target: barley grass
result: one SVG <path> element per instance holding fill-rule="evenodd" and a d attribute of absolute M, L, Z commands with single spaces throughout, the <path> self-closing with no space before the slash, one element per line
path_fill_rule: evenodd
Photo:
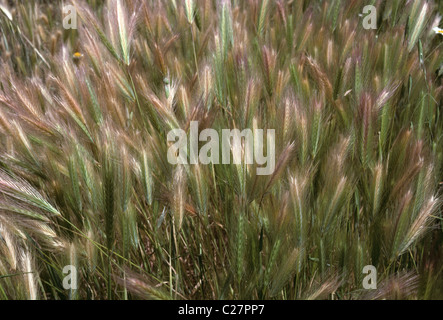
<path fill-rule="evenodd" d="M 61 4 L 41 0 L 0 2 L 0 299 L 443 299 L 443 237 L 441 187 L 443 182 L 442 39 L 432 28 L 441 27 L 442 5 L 439 1 L 372 1 L 377 9 L 377 30 L 365 30 L 362 25 L 364 1 L 229 1 L 197 0 L 193 1 L 81 0 L 73 1 L 78 13 L 79 30 L 63 30 Z M 221 134 L 223 129 L 276 129 L 275 170 L 270 176 L 257 176 L 257 164 L 170 165 L 167 159 L 169 130 L 181 128 L 189 133 L 192 120 L 199 122 L 199 129 L 212 128 Z M 374 265 L 378 273 L 377 290 L 362 290 L 363 266 Z M 78 290 L 63 289 L 63 269 L 67 264 L 77 267 Z M 245 158 L 243 147 L 233 156 Z"/>

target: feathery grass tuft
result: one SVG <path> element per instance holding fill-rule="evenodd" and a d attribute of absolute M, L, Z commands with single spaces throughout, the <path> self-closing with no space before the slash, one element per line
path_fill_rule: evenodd
<path fill-rule="evenodd" d="M 37 0 L 23 2 L 0 0 L 0 257 L 0 299 L 442 299 L 443 271 L 442 185 L 443 181 L 442 50 L 440 32 L 443 5 L 437 1 L 372 1 L 377 10 L 377 30 L 363 28 L 365 1 L 202 1 L 72 0 L 78 14 L 78 30 L 63 30 L 61 3 Z M 264 146 L 275 158 L 275 170 L 268 176 L 257 175 L 258 163 L 246 163 L 246 142 L 231 145 L 235 164 L 169 164 L 167 133 L 172 129 L 183 129 L 189 139 L 192 120 L 199 122 L 199 132 L 211 127 L 221 135 L 223 129 L 275 129 L 275 146 L 268 139 Z M 63 289 L 63 268 L 70 263 L 78 269 L 78 290 Z M 363 290 L 363 266 L 375 265 L 378 277 L 377 290 Z"/>

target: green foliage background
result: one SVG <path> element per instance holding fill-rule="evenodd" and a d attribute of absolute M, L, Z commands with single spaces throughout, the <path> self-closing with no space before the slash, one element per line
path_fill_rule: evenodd
<path fill-rule="evenodd" d="M 442 51 L 443 36 L 431 30 L 441 25 L 442 3 L 430 1 L 286 1 L 270 0 L 72 1 L 78 13 L 78 30 L 63 30 L 62 1 L 0 1 L 0 181 L 0 299 L 437 299 L 443 298 L 442 211 L 440 186 L 443 180 Z M 198 121 L 201 128 L 276 129 L 276 170 L 271 176 L 256 176 L 256 165 L 170 165 L 167 160 L 167 132 L 178 127 L 188 131 L 190 121 Z M 70 264 L 78 269 L 78 290 L 63 289 L 63 267 Z M 378 272 L 377 290 L 363 290 L 363 266 L 374 265 Z M 364 30 L 362 12 L 367 3 L 377 7 L 377 30 Z"/>

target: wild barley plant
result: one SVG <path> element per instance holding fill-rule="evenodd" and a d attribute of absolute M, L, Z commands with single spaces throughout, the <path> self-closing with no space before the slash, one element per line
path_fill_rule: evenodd
<path fill-rule="evenodd" d="M 32 0 L 0 1 L 0 299 L 420 299 L 443 298 L 441 182 L 443 178 L 442 103 L 442 37 L 432 29 L 441 25 L 442 3 L 430 1 L 372 1 L 377 10 L 377 30 L 362 27 L 364 1 L 227 1 L 199 0 L 195 1 L 73 0 L 78 16 L 78 30 L 63 30 L 62 3 Z M 276 168 L 270 176 L 257 175 L 257 164 L 171 165 L 167 159 L 167 132 L 179 128 L 189 132 L 191 121 L 198 121 L 200 129 L 276 129 Z M 377 267 L 378 281 L 376 290 L 363 290 L 364 265 Z M 65 290 L 63 268 L 69 264 L 77 269 L 78 289 Z"/>

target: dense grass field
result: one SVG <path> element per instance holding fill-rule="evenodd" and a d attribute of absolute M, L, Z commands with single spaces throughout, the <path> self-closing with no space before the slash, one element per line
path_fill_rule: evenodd
<path fill-rule="evenodd" d="M 443 150 L 443 36 L 433 28 L 443 26 L 441 1 L 393 1 L 173 0 L 138 1 L 134 0 L 16 1 L 0 0 L 0 299 L 443 299 L 443 224 L 442 220 Z M 275 129 L 275 169 L 271 175 L 257 175 L 258 164 L 171 164 L 168 160 L 168 131 L 180 128 L 189 133 L 192 120 L 202 129 Z M 63 5 L 74 4 L 78 29 L 63 28 Z M 377 275 L 376 289 L 364 289 L 364 266 L 374 265 Z M 370 4 L 376 7 L 376 29 L 365 29 L 363 7 Z M 245 150 L 232 150 L 244 158 Z"/>

